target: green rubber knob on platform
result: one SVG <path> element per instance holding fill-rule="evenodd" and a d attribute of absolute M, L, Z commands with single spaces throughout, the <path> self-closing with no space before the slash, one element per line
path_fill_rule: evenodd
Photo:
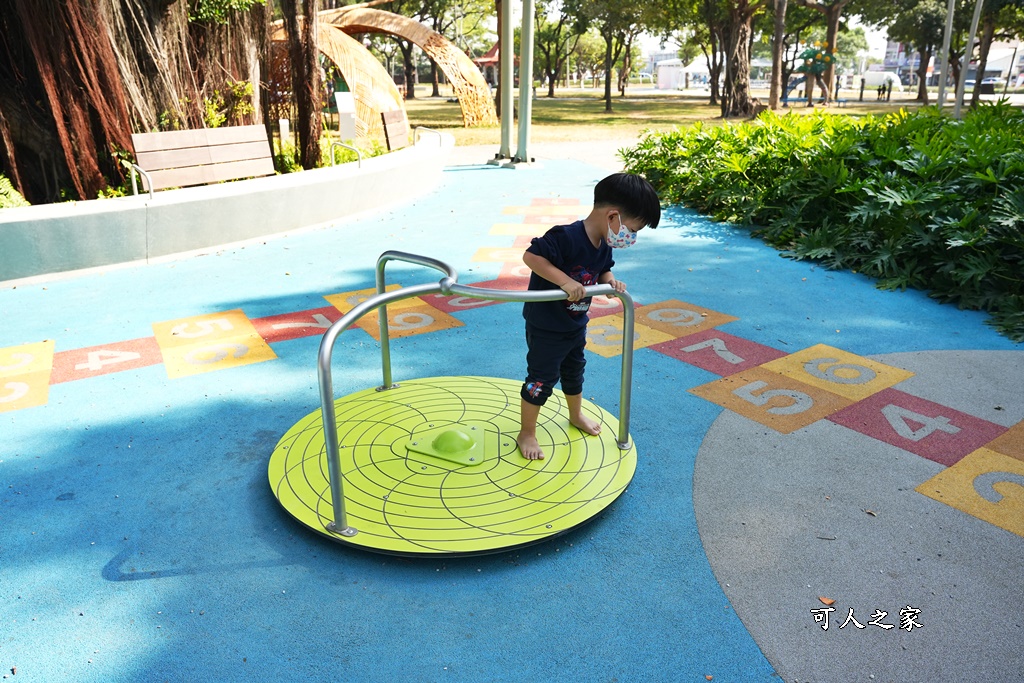
<path fill-rule="evenodd" d="M 469 434 L 457 429 L 451 429 L 445 431 L 436 437 L 432 443 L 432 448 L 438 452 L 451 455 L 471 450 L 475 447 L 476 441 Z"/>

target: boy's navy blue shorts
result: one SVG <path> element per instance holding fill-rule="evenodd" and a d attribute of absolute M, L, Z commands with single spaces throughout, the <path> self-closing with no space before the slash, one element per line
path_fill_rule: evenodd
<path fill-rule="evenodd" d="M 582 394 L 585 363 L 586 327 L 581 327 L 578 331 L 566 332 L 556 332 L 540 329 L 527 322 L 526 326 L 527 356 L 527 377 L 521 390 L 521 397 L 530 404 L 543 405 L 551 394 L 554 385 L 560 381 L 563 393 L 567 395 Z"/>

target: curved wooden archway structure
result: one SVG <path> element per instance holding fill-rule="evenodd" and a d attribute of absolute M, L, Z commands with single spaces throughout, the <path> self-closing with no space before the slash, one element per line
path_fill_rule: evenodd
<path fill-rule="evenodd" d="M 376 33 L 387 33 L 413 42 L 429 55 L 451 82 L 461 107 L 464 125 L 468 127 L 477 126 L 497 125 L 497 115 L 489 86 L 475 64 L 452 43 L 436 32 L 409 18 L 392 13 L 357 5 L 346 8 L 322 12 L 318 15 L 321 23 L 334 26 L 349 34 Z M 339 63 L 339 68 L 348 81 L 348 75 Z M 386 80 L 394 87 L 392 78 L 389 73 Z"/>
<path fill-rule="evenodd" d="M 384 140 L 384 132 L 381 116 L 382 112 L 398 110 L 405 116 L 403 97 L 387 70 L 365 47 L 338 27 L 323 23 L 318 26 L 319 50 L 337 66 L 352 93 L 355 104 L 356 136 Z"/>

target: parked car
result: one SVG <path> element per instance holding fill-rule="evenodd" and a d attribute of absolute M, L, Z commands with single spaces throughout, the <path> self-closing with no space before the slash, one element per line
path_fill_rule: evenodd
<path fill-rule="evenodd" d="M 1006 83 L 1005 79 L 997 77 L 987 77 L 980 82 L 983 84 L 989 84 L 1002 86 Z"/>

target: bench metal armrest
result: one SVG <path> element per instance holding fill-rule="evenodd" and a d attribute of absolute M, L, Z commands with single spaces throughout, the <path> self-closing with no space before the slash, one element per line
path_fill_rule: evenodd
<path fill-rule="evenodd" d="M 136 171 L 145 178 L 145 184 L 148 189 L 150 199 L 153 199 L 154 195 L 153 188 L 153 184 L 150 175 L 137 165 L 132 162 L 131 167 L 132 172 L 131 175 L 132 187 L 134 196 L 138 194 L 137 182 L 135 173 Z"/>
<path fill-rule="evenodd" d="M 424 131 L 438 135 L 439 146 L 443 146 L 443 135 L 439 131 L 429 128 L 422 126 L 416 126 L 414 129 L 414 145 L 418 143 L 419 139 L 419 135 L 420 131 Z"/>
<path fill-rule="evenodd" d="M 330 148 L 331 165 L 335 166 L 334 153 L 334 147 L 342 147 L 354 151 L 357 155 L 357 167 L 361 169 L 362 155 L 360 150 L 353 146 L 339 142 L 332 142 Z"/>

